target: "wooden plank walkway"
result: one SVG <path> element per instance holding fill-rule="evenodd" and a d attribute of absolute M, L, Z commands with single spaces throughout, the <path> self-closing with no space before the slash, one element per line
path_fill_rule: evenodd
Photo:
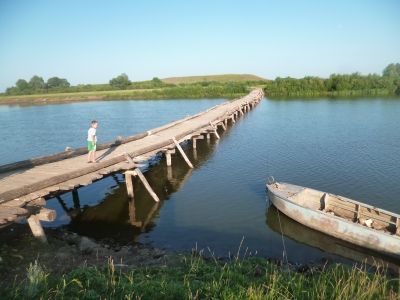
<path fill-rule="evenodd" d="M 263 96 L 262 89 L 256 89 L 244 97 L 234 101 L 229 101 L 197 114 L 148 131 L 119 145 L 110 144 L 102 150 L 97 151 L 98 163 L 88 165 L 86 154 L 78 155 L 66 158 L 63 153 L 39 159 L 32 159 L 27 162 L 32 162 L 32 167 L 26 167 L 26 164 L 16 163 L 14 167 L 0 166 L 0 227 L 11 223 L 22 217 L 28 217 L 28 224 L 37 224 L 40 220 L 49 221 L 55 218 L 55 214 L 43 213 L 43 207 L 46 199 L 53 197 L 58 194 L 73 190 L 81 186 L 85 186 L 110 174 L 136 169 L 141 161 L 145 161 L 161 151 L 167 155 L 167 163 L 170 163 L 170 156 L 177 148 L 190 167 L 193 167 L 178 144 L 186 140 L 193 140 L 195 148 L 197 139 L 210 138 L 210 134 L 219 139 L 217 130 L 220 126 L 225 130 L 228 122 L 234 123 L 236 119 L 255 106 Z M 47 160 L 53 162 L 43 163 Z M 36 230 L 31 226 L 32 232 Z M 143 181 L 144 177 L 140 176 Z"/>

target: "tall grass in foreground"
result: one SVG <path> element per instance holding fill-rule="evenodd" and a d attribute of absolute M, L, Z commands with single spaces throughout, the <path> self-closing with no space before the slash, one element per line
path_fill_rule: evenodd
<path fill-rule="evenodd" d="M 207 260 L 197 256 L 182 256 L 179 263 L 155 267 L 142 267 L 125 270 L 117 269 L 111 259 L 105 268 L 83 267 L 63 275 L 46 274 L 36 262 L 28 268 L 27 277 L 23 282 L 16 283 L 1 293 L 2 298 L 17 299 L 101 299 L 281 299 L 399 299 L 399 279 L 391 279 L 378 272 L 371 274 L 362 269 L 338 265 L 328 267 L 302 274 L 276 265 L 260 258 L 237 259 L 227 262 L 221 262 L 215 259 Z"/>

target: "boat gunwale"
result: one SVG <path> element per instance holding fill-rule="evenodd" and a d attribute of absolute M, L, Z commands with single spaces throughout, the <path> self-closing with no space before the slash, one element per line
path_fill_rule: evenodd
<path fill-rule="evenodd" d="M 290 197 L 294 196 L 298 194 L 306 189 L 312 190 L 326 194 L 330 195 L 331 196 L 336 197 L 343 201 L 349 202 L 362 206 L 366 208 L 373 209 L 378 211 L 392 216 L 400 219 L 400 214 L 395 213 L 387 210 L 364 203 L 353 199 L 327 192 L 325 192 L 315 189 L 307 187 L 300 186 L 284 182 L 274 182 L 273 184 L 285 184 L 301 188 L 304 189 L 290 196 Z M 267 188 L 271 184 L 266 184 Z"/>
<path fill-rule="evenodd" d="M 332 215 L 326 212 L 316 209 L 312 209 L 301 205 L 297 203 L 286 197 L 279 195 L 270 189 L 268 187 L 273 184 L 266 184 L 268 185 L 267 186 L 268 191 L 272 193 L 277 197 L 283 201 L 290 202 L 290 203 L 307 210 L 319 213 L 324 216 L 328 218 L 333 219 L 340 220 L 352 225 L 358 226 L 363 229 L 371 232 L 380 234 L 384 234 L 395 239 L 400 240 L 400 236 L 396 234 L 391 234 L 381 230 L 379 230 L 362 225 L 361 224 L 352 222 L 345 218 L 334 215 Z M 355 204 L 362 204 L 364 203 L 360 202 L 353 200 Z M 400 215 L 398 215 L 394 213 L 388 212 L 391 214 L 393 214 L 399 218 L 400 218 Z M 305 187 L 293 185 L 294 184 L 288 184 L 290 185 L 298 187 L 305 188 Z M 275 182 L 274 184 L 277 183 L 286 184 L 283 182 Z M 321 191 L 310 188 L 312 190 L 318 191 L 319 192 L 323 192 Z M 294 195 L 298 194 L 300 192 L 293 194 Z M 336 196 L 338 195 L 330 194 Z M 381 211 L 385 212 L 384 210 Z"/>

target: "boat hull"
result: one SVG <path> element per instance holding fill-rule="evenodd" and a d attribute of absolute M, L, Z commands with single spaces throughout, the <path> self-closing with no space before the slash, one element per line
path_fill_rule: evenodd
<path fill-rule="evenodd" d="M 400 241 L 399 237 L 388 235 L 390 234 L 380 233 L 373 229 L 353 223 L 339 217 L 329 215 L 320 211 L 307 208 L 293 202 L 288 199 L 276 194 L 268 188 L 268 195 L 270 200 L 277 209 L 289 217 L 306 226 L 334 237 L 357 245 L 363 247 L 389 255 L 397 257 L 400 257 Z"/>

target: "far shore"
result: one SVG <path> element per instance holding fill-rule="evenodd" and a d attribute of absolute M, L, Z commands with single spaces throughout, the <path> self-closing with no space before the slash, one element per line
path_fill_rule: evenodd
<path fill-rule="evenodd" d="M 5 96 L 0 96 L 0 105 L 30 105 L 53 104 L 76 102 L 96 101 L 101 100 L 124 100 L 129 99 L 136 100 L 159 99 L 181 99 L 216 98 L 235 98 L 243 95 L 246 93 L 234 93 L 220 89 L 210 89 L 206 87 L 198 88 L 194 91 L 192 89 L 184 87 L 174 87 L 172 88 L 140 89 L 130 90 L 121 90 L 103 91 L 85 92 L 59 93 L 27 95 Z"/>

